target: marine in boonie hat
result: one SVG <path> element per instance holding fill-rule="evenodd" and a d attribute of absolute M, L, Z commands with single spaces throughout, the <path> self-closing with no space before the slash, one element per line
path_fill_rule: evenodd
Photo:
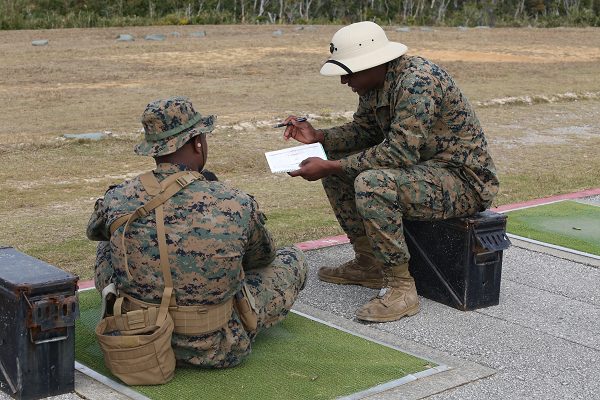
<path fill-rule="evenodd" d="M 139 155 L 145 155 L 154 157 L 166 155 L 174 152 L 183 146 L 192 138 L 203 133 L 210 133 L 214 129 L 215 115 L 203 116 L 194 110 L 192 103 L 185 97 L 177 96 L 164 99 L 156 100 L 148 104 L 142 116 L 142 124 L 144 128 L 144 140 L 134 148 L 134 152 Z"/>
<path fill-rule="evenodd" d="M 321 74 L 327 76 L 337 76 L 350 74 L 378 66 L 390 61 L 406 53 L 408 49 L 407 46 L 401 43 L 389 41 L 384 31 L 378 24 L 368 21 L 363 21 L 346 26 L 337 31 L 332 38 L 330 45 L 330 49 L 331 56 L 323 65 L 320 71 Z"/>

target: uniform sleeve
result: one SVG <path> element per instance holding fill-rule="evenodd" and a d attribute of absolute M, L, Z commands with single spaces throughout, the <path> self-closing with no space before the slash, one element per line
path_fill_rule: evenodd
<path fill-rule="evenodd" d="M 258 205 L 253 198 L 250 205 L 252 205 L 248 240 L 248 245 L 242 261 L 244 270 L 266 267 L 275 259 L 275 248 L 273 240 L 265 225 L 266 216 L 259 210 Z"/>
<path fill-rule="evenodd" d="M 106 241 L 110 239 L 109 227 L 107 224 L 107 219 L 106 210 L 104 206 L 104 198 L 99 198 L 95 204 L 94 210 L 91 216 L 86 230 L 86 234 L 88 239 L 96 241 Z"/>
<path fill-rule="evenodd" d="M 342 159 L 342 167 L 347 174 L 355 175 L 367 169 L 398 168 L 410 166 L 418 163 L 420 158 L 420 149 L 430 133 L 435 120 L 436 105 L 441 99 L 442 95 L 440 86 L 432 76 L 424 72 L 416 71 L 406 76 L 399 85 L 396 98 L 393 104 L 393 114 L 390 119 L 390 131 L 385 139 L 377 145 Z"/>
<path fill-rule="evenodd" d="M 327 153 L 334 152 L 346 153 L 363 149 L 374 145 L 383 139 L 381 130 L 378 126 L 372 111 L 369 106 L 367 99 L 361 96 L 357 110 L 353 116 L 353 121 L 337 127 L 322 130 L 324 135 L 323 147 Z"/>
<path fill-rule="evenodd" d="M 101 292 L 104 288 L 114 281 L 115 273 L 112 265 L 111 254 L 111 247 L 109 241 L 99 241 L 97 248 L 95 270 L 95 286 L 97 290 Z"/>

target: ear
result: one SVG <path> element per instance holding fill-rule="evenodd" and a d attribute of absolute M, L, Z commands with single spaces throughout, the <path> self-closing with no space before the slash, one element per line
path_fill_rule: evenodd
<path fill-rule="evenodd" d="M 201 153 L 202 153 L 202 146 L 201 139 L 201 135 L 197 135 L 199 136 L 195 136 L 192 141 L 193 147 L 194 152 Z"/>

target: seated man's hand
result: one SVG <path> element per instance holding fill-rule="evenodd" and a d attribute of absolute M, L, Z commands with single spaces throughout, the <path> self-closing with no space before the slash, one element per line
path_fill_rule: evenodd
<path fill-rule="evenodd" d="M 324 160 L 318 157 L 311 157 L 304 160 L 300 163 L 300 168 L 297 170 L 289 172 L 288 174 L 293 177 L 299 176 L 309 181 L 314 181 L 330 175 L 341 172 L 341 167 L 339 161 L 334 161 Z"/>

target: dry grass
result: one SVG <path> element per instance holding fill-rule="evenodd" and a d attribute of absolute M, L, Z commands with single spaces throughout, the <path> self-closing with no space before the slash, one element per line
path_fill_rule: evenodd
<path fill-rule="evenodd" d="M 131 149 L 140 136 L 139 117 L 148 101 L 176 94 L 189 96 L 201 112 L 218 114 L 219 129 L 210 138 L 209 168 L 221 178 L 255 195 L 269 217 L 269 225 L 279 243 L 297 242 L 340 233 L 320 185 L 269 173 L 262 152 L 292 145 L 281 140 L 281 131 L 268 128 L 270 124 L 289 113 L 311 114 L 317 127 L 327 127 L 345 120 L 356 106 L 356 97 L 335 78 L 320 77 L 317 69 L 327 55 L 329 39 L 338 27 L 330 26 L 298 31 L 286 26 L 282 37 L 272 37 L 272 26 L 188 26 L 0 32 L 0 94 L 5 118 L 0 126 L 0 218 L 2 225 L 0 244 L 10 245 L 87 278 L 91 277 L 95 245 L 85 239 L 84 230 L 96 196 L 101 196 L 107 186 L 153 167 L 152 159 L 134 156 Z M 389 38 L 407 43 L 411 53 L 427 57 L 449 69 L 476 108 L 485 128 L 503 185 L 495 205 L 600 186 L 600 79 L 600 29 L 495 29 L 459 31 L 454 29 L 400 33 L 389 28 Z M 61 134 L 112 131 L 112 138 L 98 142 L 63 140 Z M 169 36 L 165 42 L 143 41 L 144 34 L 178 31 L 182 36 Z M 509 105 L 487 105 L 492 100 L 537 96 L 532 106 L 513 99 Z M 123 44 L 115 41 L 118 33 L 132 33 L 137 41 Z M 48 47 L 32 47 L 31 40 L 49 38 Z M 191 38 L 189 32 L 207 30 L 207 38 Z M 558 99 L 551 96 L 575 93 Z"/>

